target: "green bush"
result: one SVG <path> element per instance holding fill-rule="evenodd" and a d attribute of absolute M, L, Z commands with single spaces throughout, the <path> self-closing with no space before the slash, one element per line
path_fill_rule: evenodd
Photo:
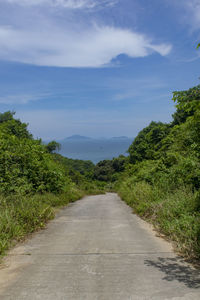
<path fill-rule="evenodd" d="M 41 140 L 35 140 L 27 129 L 27 125 L 18 120 L 14 120 L 14 113 L 9 111 L 4 113 L 0 113 L 0 256 L 16 241 L 23 239 L 25 235 L 45 226 L 46 221 L 53 218 L 54 214 L 54 208 L 63 206 L 82 197 L 87 192 L 88 194 L 103 191 L 103 187 L 98 182 L 92 181 L 92 173 L 94 166 L 91 161 L 85 162 L 78 160 L 72 160 L 65 158 L 60 155 L 52 153 L 59 144 L 53 141 L 47 145 L 43 145 Z"/>
<path fill-rule="evenodd" d="M 170 124 L 166 124 L 153 122 L 140 132 L 129 149 L 130 159 L 130 163 L 115 186 L 117 190 L 122 197 L 134 210 L 138 214 L 155 224 L 159 230 L 175 242 L 179 251 L 190 257 L 200 258 L 200 155 L 200 85 L 186 91 L 178 92 L 174 92 L 173 100 L 176 102 L 177 111 L 173 116 L 173 120 Z"/>

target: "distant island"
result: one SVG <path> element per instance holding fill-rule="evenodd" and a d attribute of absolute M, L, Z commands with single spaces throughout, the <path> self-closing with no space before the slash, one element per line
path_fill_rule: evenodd
<path fill-rule="evenodd" d="M 112 139 L 130 139 L 126 136 L 120 136 L 118 137 L 112 137 Z"/>
<path fill-rule="evenodd" d="M 73 135 L 64 139 L 65 140 L 85 140 L 92 139 L 92 138 L 85 136 L 77 135 Z"/>
<path fill-rule="evenodd" d="M 68 137 L 67 137 L 60 141 L 60 142 L 68 140 L 103 140 L 118 139 L 130 139 L 130 138 L 126 136 L 112 137 L 108 138 L 104 137 L 98 138 L 94 138 L 86 136 L 83 136 L 81 135 L 76 134 Z"/>

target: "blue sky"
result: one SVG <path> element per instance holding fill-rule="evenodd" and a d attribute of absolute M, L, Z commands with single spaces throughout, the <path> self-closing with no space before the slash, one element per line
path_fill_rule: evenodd
<path fill-rule="evenodd" d="M 186 89 L 199 84 L 200 70 L 200 51 L 196 51 L 196 46 L 200 40 L 200 0 L 20 0 L 0 0 L 0 111 L 14 110 L 20 119 L 29 123 L 29 129 L 35 136 L 45 139 L 61 139 L 73 134 L 80 134 L 94 137 L 127 136 L 134 137 L 144 126 L 148 125 L 151 120 L 169 122 L 174 109 L 174 104 L 171 99 L 173 91 Z"/>

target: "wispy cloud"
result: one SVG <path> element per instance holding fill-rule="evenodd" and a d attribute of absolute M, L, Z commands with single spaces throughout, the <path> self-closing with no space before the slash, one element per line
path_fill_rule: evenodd
<path fill-rule="evenodd" d="M 58 7 L 72 9 L 85 9 L 83 8 L 89 9 L 94 8 L 100 6 L 111 6 L 116 4 L 117 2 L 117 0 L 2 0 L 0 1 L 6 2 L 12 4 L 23 6 L 39 6 L 46 5 L 54 7 Z"/>
<path fill-rule="evenodd" d="M 51 26 L 41 31 L 32 29 L 19 29 L 8 26 L 6 27 L 0 26 L 0 59 L 45 66 L 70 67 L 100 67 L 109 63 L 116 57 L 121 54 L 125 54 L 133 58 L 136 57 L 144 57 L 156 52 L 163 56 L 169 54 L 171 50 L 171 45 L 167 44 L 156 44 L 144 35 L 129 30 L 105 26 L 100 27 L 93 25 L 92 29 L 82 29 L 79 33 L 67 28 L 55 27 Z"/>
<path fill-rule="evenodd" d="M 37 101 L 47 97 L 50 94 L 46 94 L 42 93 L 43 94 L 14 94 L 10 95 L 0 96 L 0 104 L 5 104 L 9 105 L 18 104 L 22 104 L 20 105 L 26 104 L 33 101 Z"/>
<path fill-rule="evenodd" d="M 111 88 L 115 90 L 115 94 L 113 96 L 113 100 L 118 101 L 126 100 L 130 100 L 133 102 L 138 102 L 142 103 L 152 101 L 149 96 L 153 91 L 154 93 L 154 100 L 160 99 L 164 97 L 168 97 L 169 99 L 169 94 L 164 94 L 163 96 L 163 91 L 166 87 L 167 86 L 166 82 L 165 82 L 159 78 L 155 77 L 151 78 L 146 78 L 140 79 L 136 78 L 118 79 L 113 80 L 109 83 Z"/>
<path fill-rule="evenodd" d="M 175 7 L 180 11 L 181 9 L 181 14 L 179 14 L 179 18 L 181 18 L 184 22 L 186 24 L 190 26 L 193 30 L 198 29 L 200 28 L 200 0 L 169 0 L 171 1 L 165 0 L 167 3 Z"/>
<path fill-rule="evenodd" d="M 191 20 L 192 24 L 196 27 L 196 25 L 199 29 L 200 25 L 200 0 L 189 0 L 191 1 L 186 0 L 185 2 L 184 0 L 184 4 L 186 8 L 186 10 L 188 10 L 191 14 Z"/>
<path fill-rule="evenodd" d="M 97 18 L 93 8 L 108 7 L 113 5 L 119 2 L 119 0 L 0 0 L 1 9 L 0 14 L 0 59 L 42 66 L 69 67 L 95 67 L 110 66 L 113 60 L 122 53 L 132 58 L 148 56 L 153 53 L 157 53 L 164 57 L 171 52 L 172 45 L 167 43 L 159 43 L 142 33 L 119 26 L 111 25 L 107 26 L 102 14 L 102 20 Z M 3 12 L 6 3 L 10 3 L 9 11 L 6 4 L 5 15 Z M 82 11 L 85 9 L 92 9 L 88 12 Z M 49 9 L 49 7 L 56 7 L 57 9 Z"/>

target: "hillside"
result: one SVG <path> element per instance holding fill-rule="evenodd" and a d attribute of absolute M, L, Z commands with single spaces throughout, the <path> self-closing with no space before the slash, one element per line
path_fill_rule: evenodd
<path fill-rule="evenodd" d="M 173 101 L 177 104 L 172 123 L 152 122 L 138 134 L 133 142 L 125 137 L 114 138 L 104 141 L 109 143 L 113 140 L 116 150 L 120 151 L 120 140 L 127 141 L 128 156 L 120 155 L 114 158 L 101 160 L 95 165 L 89 160 L 84 161 L 79 159 L 75 160 L 53 152 L 60 145 L 53 141 L 45 145 L 39 140 L 35 140 L 32 135 L 28 132 L 26 124 L 14 118 L 14 113 L 8 112 L 0 114 L 0 214 L 0 254 L 4 253 L 14 241 L 22 239 L 26 234 L 44 226 L 45 222 L 54 216 L 54 207 L 59 207 L 77 199 L 85 194 L 101 192 L 105 187 L 109 190 L 114 190 L 133 208 L 136 213 L 153 223 L 157 229 L 167 237 L 175 242 L 178 251 L 186 257 L 200 259 L 200 85 L 187 90 L 173 93 Z M 72 143 L 78 153 L 84 149 L 88 151 L 86 155 L 91 155 L 91 142 L 102 147 L 102 140 L 95 140 L 75 138 Z"/>
<path fill-rule="evenodd" d="M 190 258 L 200 258 L 200 85 L 185 91 L 173 92 L 173 100 L 176 105 L 176 111 L 173 116 L 173 121 L 168 124 L 160 122 L 152 122 L 140 132 L 128 149 L 129 156 L 126 158 L 119 158 L 116 160 L 99 162 L 95 168 L 96 179 L 103 180 L 108 180 L 114 184 L 113 187 L 120 195 L 139 215 L 153 223 L 157 228 L 169 238 L 174 241 L 179 252 Z M 116 168 L 116 161 L 120 167 Z"/>
<path fill-rule="evenodd" d="M 15 118 L 13 112 L 8 111 L 0 114 L 0 256 L 15 242 L 24 238 L 27 234 L 45 226 L 45 222 L 54 217 L 54 207 L 58 207 L 66 205 L 70 202 L 80 198 L 86 193 L 88 194 L 97 192 L 101 192 L 102 184 L 100 185 L 92 179 L 92 174 L 94 167 L 93 162 L 74 161 L 57 154 L 52 153 L 58 145 L 54 140 L 45 146 L 41 140 L 35 140 L 32 135 L 28 132 L 26 124 Z"/>

